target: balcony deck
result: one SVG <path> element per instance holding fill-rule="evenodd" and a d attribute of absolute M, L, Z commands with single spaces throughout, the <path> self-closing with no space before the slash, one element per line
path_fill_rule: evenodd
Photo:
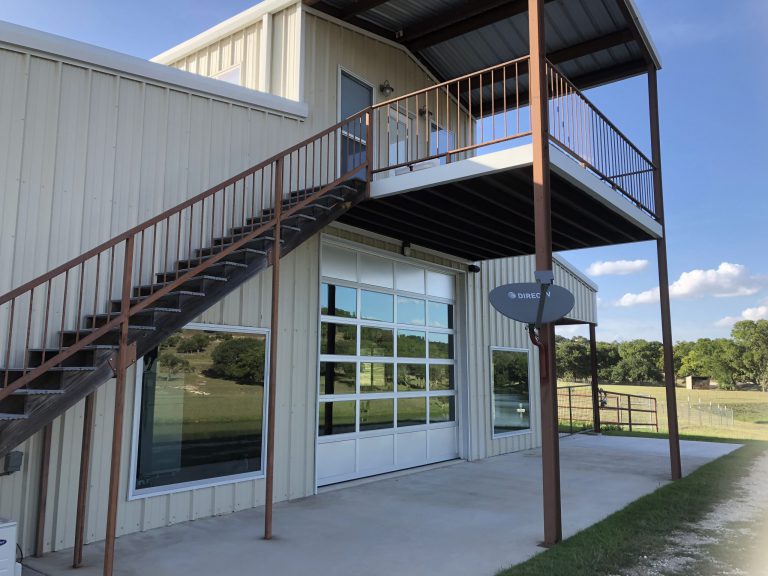
<path fill-rule="evenodd" d="M 533 188 L 531 180 L 532 145 L 525 144 L 451 163 L 433 166 L 372 182 L 371 200 L 360 204 L 341 218 L 341 222 L 373 232 L 471 260 L 478 260 L 534 253 Z M 661 237 L 661 225 L 646 212 L 628 200 L 607 183 L 580 165 L 555 145 L 550 145 L 551 164 L 552 218 L 553 250 L 560 251 L 648 240 Z"/>
<path fill-rule="evenodd" d="M 535 253 L 532 172 L 533 156 L 528 99 L 528 56 L 375 105 L 370 111 L 370 126 L 363 126 L 363 119 L 342 129 L 342 159 L 368 156 L 372 175 L 370 199 L 358 205 L 340 219 L 345 224 L 472 260 L 524 255 Z M 653 163 L 550 62 L 546 63 L 551 174 L 552 245 L 555 251 L 585 248 L 657 239 L 664 233 L 657 217 Z"/>

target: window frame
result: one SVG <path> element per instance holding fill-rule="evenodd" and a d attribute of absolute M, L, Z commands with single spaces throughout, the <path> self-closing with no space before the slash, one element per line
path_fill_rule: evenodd
<path fill-rule="evenodd" d="M 533 372 L 531 349 L 506 346 L 489 346 L 489 373 L 490 395 L 490 402 L 489 406 L 490 412 L 491 434 L 492 439 L 498 439 L 517 436 L 534 434 L 534 419 L 530 417 L 532 410 L 533 400 L 532 396 Z M 495 351 L 514 352 L 525 353 L 527 357 L 528 375 L 529 406 L 529 427 L 525 429 L 496 433 L 495 430 L 495 394 L 493 362 L 493 355 Z"/>
<path fill-rule="evenodd" d="M 271 329 L 252 327 L 202 323 L 190 323 L 180 329 L 193 330 L 265 335 L 265 366 L 262 414 L 261 469 L 257 471 L 186 482 L 151 488 L 136 489 L 136 476 L 138 464 L 138 456 L 142 393 L 143 389 L 143 356 L 135 362 L 133 414 L 130 453 L 130 471 L 127 500 L 131 501 L 144 499 L 156 496 L 171 494 L 265 478 L 265 466 L 267 455 L 267 437 L 268 417 Z"/>

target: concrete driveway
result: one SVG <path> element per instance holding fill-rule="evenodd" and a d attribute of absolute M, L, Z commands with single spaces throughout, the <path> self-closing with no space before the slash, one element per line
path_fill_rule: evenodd
<path fill-rule="evenodd" d="M 497 570 L 520 562 L 541 551 L 542 522 L 541 465 L 539 449 L 470 462 L 460 462 L 325 490 L 313 497 L 275 505 L 274 540 L 267 542 L 260 539 L 264 508 L 199 520 L 117 539 L 115 576 L 243 576 L 305 576 L 314 574 L 340 576 L 421 576 L 435 573 L 444 576 L 492 576 Z M 670 481 L 668 443 L 664 440 L 580 435 L 561 439 L 561 455 L 564 538 L 576 533 Z M 58 552 L 24 562 L 31 568 L 47 576 L 101 575 L 102 544 L 92 544 L 85 547 L 85 566 L 76 571 L 70 569 L 71 551 Z M 735 449 L 739 445 L 683 441 L 681 445 L 684 474 Z"/>

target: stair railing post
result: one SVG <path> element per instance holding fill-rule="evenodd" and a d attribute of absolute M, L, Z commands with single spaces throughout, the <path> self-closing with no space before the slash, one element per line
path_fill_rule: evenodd
<path fill-rule="evenodd" d="M 270 334 L 270 351 L 268 393 L 267 439 L 265 481 L 265 512 L 264 539 L 269 541 L 272 537 L 272 517 L 274 486 L 274 465 L 276 382 L 278 355 L 278 345 L 279 333 L 278 329 L 279 311 L 280 268 L 281 246 L 281 226 L 283 183 L 283 157 L 277 159 L 274 166 L 275 174 L 274 211 L 274 237 L 272 253 L 272 300 Z"/>
<path fill-rule="evenodd" d="M 44 427 L 42 437 L 42 444 L 41 465 L 39 481 L 38 506 L 34 557 L 42 557 L 44 553 L 45 522 L 47 506 L 47 499 L 49 480 L 50 463 L 52 436 L 52 424 L 49 424 Z"/>
<path fill-rule="evenodd" d="M 126 239 L 123 271 L 121 301 L 119 345 L 115 370 L 116 384 L 115 393 L 112 446 L 107 517 L 106 536 L 103 572 L 104 576 L 112 576 L 114 564 L 114 553 L 116 534 L 118 495 L 119 493 L 124 411 L 126 370 L 132 360 L 129 356 L 128 333 L 134 250 L 134 236 L 130 236 Z"/>
<path fill-rule="evenodd" d="M 75 538 L 73 560 L 73 568 L 78 568 L 82 564 L 85 526 L 85 516 L 87 503 L 90 466 L 90 458 L 93 430 L 93 418 L 95 402 L 95 391 L 86 397 L 83 424 L 83 435 L 81 447 L 81 453 L 80 472 L 76 515 Z"/>
<path fill-rule="evenodd" d="M 366 195 L 368 199 L 370 197 L 373 175 L 373 152 L 374 142 L 373 119 L 373 108 L 371 107 L 366 113 L 365 117 L 366 121 Z"/>

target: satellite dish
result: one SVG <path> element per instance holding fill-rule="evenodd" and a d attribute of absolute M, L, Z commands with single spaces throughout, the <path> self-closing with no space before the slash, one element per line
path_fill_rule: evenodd
<path fill-rule="evenodd" d="M 503 315 L 517 321 L 527 324 L 536 324 L 538 315 L 541 296 L 541 285 L 537 283 L 515 283 L 500 286 L 492 290 L 489 296 L 492 306 Z M 546 296 L 541 319 L 542 324 L 550 323 L 561 319 L 573 309 L 575 302 L 575 296 L 567 289 L 554 285 L 548 285 L 546 289 Z"/>

